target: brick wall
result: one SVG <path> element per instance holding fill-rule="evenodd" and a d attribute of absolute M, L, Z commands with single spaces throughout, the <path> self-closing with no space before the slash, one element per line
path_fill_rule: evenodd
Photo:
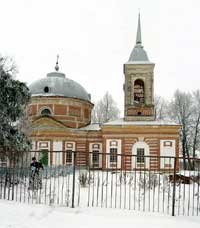
<path fill-rule="evenodd" d="M 85 126 L 89 124 L 91 120 L 91 111 L 93 107 L 93 104 L 89 102 L 77 99 L 60 97 L 33 97 L 30 104 L 28 108 L 28 114 L 31 120 L 34 120 L 40 116 L 41 116 L 41 111 L 46 108 L 50 110 L 51 114 L 51 116 L 60 121 L 65 125 L 70 128 L 77 128 Z"/>

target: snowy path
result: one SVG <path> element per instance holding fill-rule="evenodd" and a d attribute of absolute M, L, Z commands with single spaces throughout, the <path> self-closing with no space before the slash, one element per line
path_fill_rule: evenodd
<path fill-rule="evenodd" d="M 200 221 L 200 217 L 183 217 L 181 216 L 175 217 L 154 213 L 144 213 L 135 211 L 112 209 L 90 208 L 73 209 L 64 207 L 56 207 L 40 205 L 34 205 L 22 204 L 9 201 L 0 200 L 0 228 L 47 228 L 65 227 L 76 228 L 103 228 L 108 228 L 135 227 L 146 228 L 144 227 L 153 228 L 163 228 L 167 227 L 174 228 L 180 227 L 182 228 L 186 228 L 190 227 L 195 228 L 199 227 Z"/>

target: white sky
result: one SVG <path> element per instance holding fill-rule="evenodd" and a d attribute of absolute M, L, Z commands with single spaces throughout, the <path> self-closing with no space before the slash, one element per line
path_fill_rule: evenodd
<path fill-rule="evenodd" d="M 60 54 L 60 71 L 64 72 L 66 76 L 80 83 L 92 96 L 92 101 L 98 100 L 104 95 L 106 91 L 109 91 L 117 102 L 121 110 L 123 109 L 124 94 L 122 89 L 124 80 L 123 69 L 123 64 L 127 61 L 135 43 L 137 24 L 138 10 L 140 9 L 141 16 L 142 36 L 143 45 L 148 54 L 150 61 L 155 62 L 155 93 L 167 98 L 171 97 L 176 89 L 187 90 L 192 90 L 199 89 L 200 85 L 200 70 L 199 66 L 200 40 L 200 0 L 170 0 L 166 1 L 160 0 L 66 0 L 0 0 L 0 19 L 1 23 L 0 38 L 0 53 L 3 55 L 13 56 L 19 68 L 19 72 L 17 79 L 27 82 L 28 85 L 35 80 L 46 76 L 47 73 L 54 70 L 56 59 L 56 54 Z"/>

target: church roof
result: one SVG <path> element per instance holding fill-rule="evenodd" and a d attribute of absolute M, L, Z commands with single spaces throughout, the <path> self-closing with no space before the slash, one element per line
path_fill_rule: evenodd
<path fill-rule="evenodd" d="M 156 120 L 150 121 L 152 120 L 144 121 L 126 121 L 122 118 L 120 119 L 109 122 L 102 124 L 106 126 L 110 125 L 115 126 L 113 125 L 120 126 L 125 126 L 123 125 L 129 126 L 127 125 L 132 126 L 177 126 L 181 125 L 170 121 Z"/>
<path fill-rule="evenodd" d="M 76 98 L 84 100 L 89 101 L 91 100 L 90 96 L 84 88 L 78 83 L 70 79 L 66 78 L 64 73 L 58 72 L 59 68 L 57 63 L 56 62 L 55 72 L 48 73 L 46 77 L 38 80 L 32 83 L 29 87 L 31 93 L 33 97 L 38 96 L 59 96 L 72 98 Z"/>
<path fill-rule="evenodd" d="M 135 62 L 139 64 L 141 64 L 138 62 L 142 62 L 144 65 L 144 61 L 145 63 L 149 63 L 149 60 L 146 52 L 143 48 L 142 43 L 141 28 L 140 17 L 140 13 L 138 16 L 138 23 L 136 39 L 136 43 L 130 55 L 128 62 Z"/>
<path fill-rule="evenodd" d="M 93 123 L 89 125 L 81 128 L 78 130 L 91 131 L 97 131 L 101 130 L 101 128 L 99 124 L 97 123 Z"/>

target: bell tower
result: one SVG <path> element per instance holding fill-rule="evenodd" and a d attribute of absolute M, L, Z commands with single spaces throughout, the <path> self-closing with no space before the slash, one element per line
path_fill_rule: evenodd
<path fill-rule="evenodd" d="M 124 106 L 125 104 L 124 111 L 124 119 L 127 121 L 146 121 L 155 119 L 154 110 L 154 68 L 155 64 L 150 62 L 146 52 L 143 48 L 142 43 L 141 32 L 140 15 L 139 13 L 138 20 L 138 25 L 137 30 L 136 43 L 131 53 L 128 62 L 124 63 L 124 68 L 125 82 L 124 87 L 125 99 Z"/>

